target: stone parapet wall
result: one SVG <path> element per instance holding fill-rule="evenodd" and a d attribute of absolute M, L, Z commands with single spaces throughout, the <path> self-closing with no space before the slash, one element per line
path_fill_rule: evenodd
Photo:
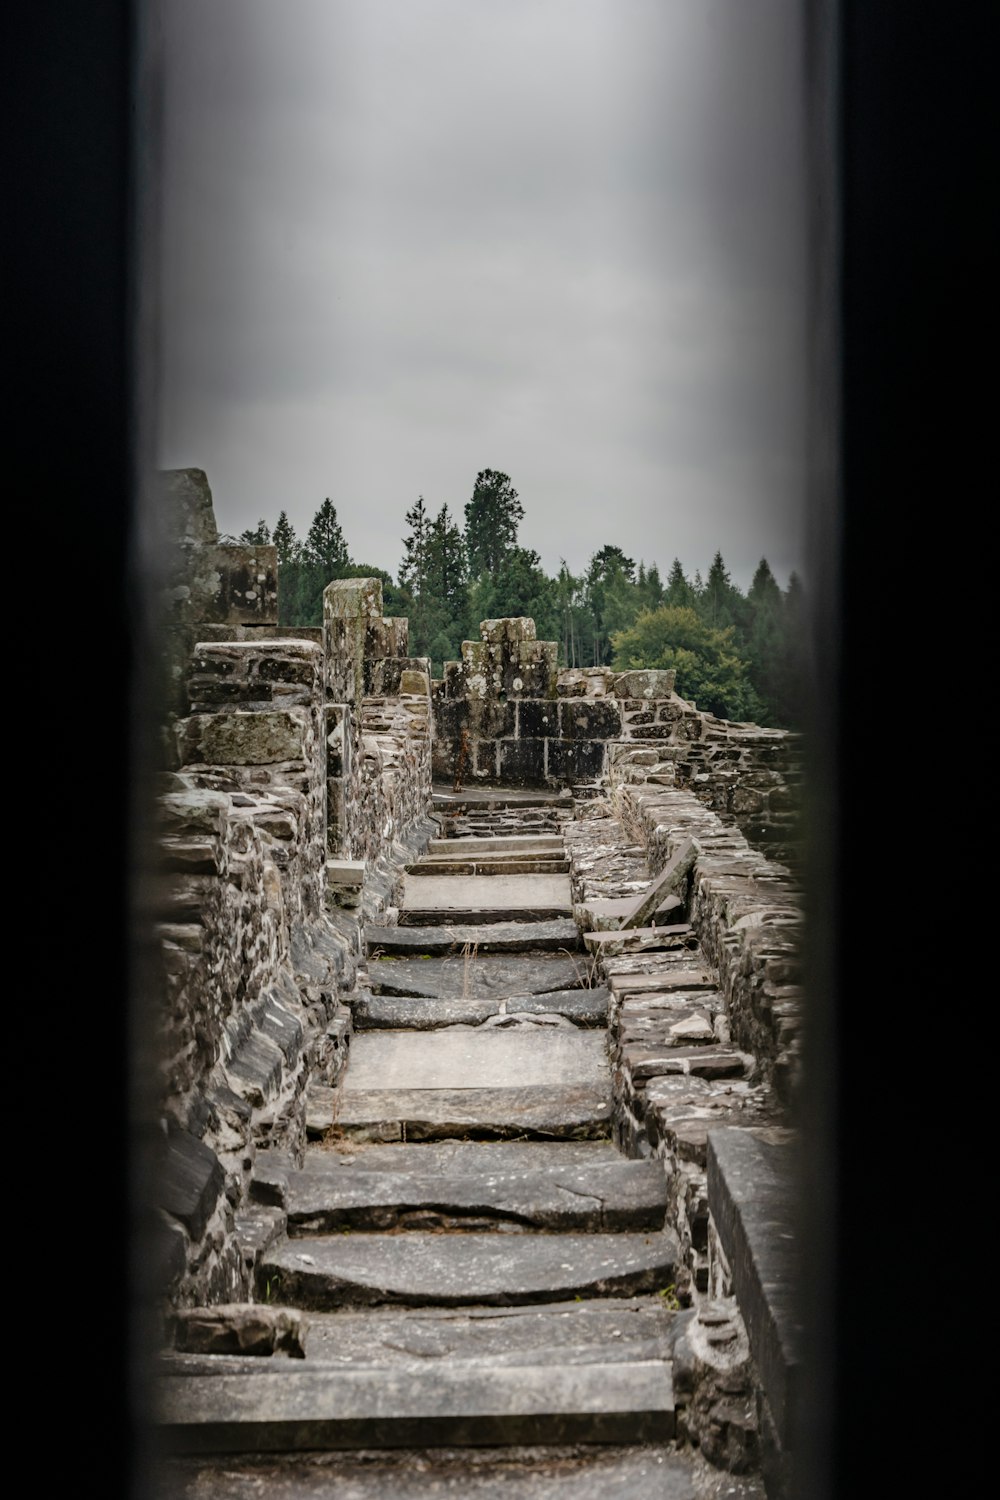
<path fill-rule="evenodd" d="M 659 872 L 688 837 L 696 841 L 699 853 L 690 881 L 687 909 L 689 920 L 704 955 L 717 972 L 732 1043 L 755 1058 L 756 1075 L 786 1102 L 791 1099 L 798 1075 L 800 1002 L 801 888 L 793 872 L 756 851 L 734 826 L 722 822 L 689 790 L 651 782 L 620 782 L 612 775 L 612 797 L 624 827 L 645 849 L 650 872 Z"/>

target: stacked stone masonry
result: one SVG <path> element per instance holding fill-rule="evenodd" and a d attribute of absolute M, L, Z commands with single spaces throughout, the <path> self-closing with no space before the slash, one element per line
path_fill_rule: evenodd
<path fill-rule="evenodd" d="M 364 963 L 366 921 L 393 922 L 397 877 L 440 827 L 432 816 L 432 785 L 569 788 L 573 794 L 559 823 L 569 849 L 576 926 L 587 932 L 618 925 L 601 908 L 641 892 L 690 838 L 696 861 L 655 940 L 589 945 L 592 980 L 608 985 L 615 1141 L 628 1157 L 658 1157 L 668 1165 L 669 1213 L 681 1246 L 680 1301 L 732 1294 L 732 1279 L 709 1208 L 710 1131 L 784 1126 L 798 1085 L 800 899 L 793 836 L 800 779 L 796 736 L 717 719 L 676 696 L 672 672 L 559 669 L 556 644 L 537 641 L 532 620 L 488 620 L 436 683 L 426 659 L 409 656 L 407 621 L 383 618 L 379 580 L 338 580 L 325 591 L 322 630 L 279 628 L 268 550 L 220 546 L 204 475 L 184 470 L 166 481 L 181 516 L 168 643 L 168 764 L 160 802 L 163 857 L 159 906 L 164 992 L 159 1051 L 164 1168 L 160 1193 L 168 1296 L 174 1308 L 253 1301 L 255 1270 L 286 1227 L 279 1209 L 252 1200 L 250 1186 L 259 1152 L 273 1149 L 301 1162 L 312 1094 L 337 1090 L 351 1045 L 348 996 Z"/>

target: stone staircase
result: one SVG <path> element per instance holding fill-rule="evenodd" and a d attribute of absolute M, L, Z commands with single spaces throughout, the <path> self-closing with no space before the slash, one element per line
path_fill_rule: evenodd
<path fill-rule="evenodd" d="M 632 1145 L 615 1104 L 613 1066 L 636 1087 L 666 1073 L 692 1082 L 742 1075 L 744 1061 L 713 1032 L 693 1034 L 711 983 L 686 940 L 660 956 L 645 987 L 634 964 L 618 962 L 610 990 L 580 938 L 564 833 L 574 805 L 566 795 L 474 791 L 434 797 L 443 832 L 403 874 L 396 924 L 367 927 L 367 962 L 350 999 L 354 1031 L 342 1085 L 315 1093 L 305 1158 L 270 1150 L 257 1157 L 251 1192 L 270 1231 L 258 1245 L 258 1317 L 273 1319 L 294 1358 L 249 1359 L 188 1344 L 165 1357 L 160 1420 L 172 1456 L 164 1471 L 164 1496 L 325 1495 L 503 1495 L 681 1497 L 762 1496 L 759 1481 L 712 1469 L 687 1444 L 678 1448 L 677 1379 L 686 1404 L 696 1401 L 701 1342 L 745 1351 L 745 1337 L 724 1306 L 682 1312 L 677 1290 L 690 1278 L 692 1227 L 676 1232 L 677 1189 L 669 1163 L 623 1156 Z M 615 1021 L 613 1057 L 608 1046 L 609 1013 Z"/>

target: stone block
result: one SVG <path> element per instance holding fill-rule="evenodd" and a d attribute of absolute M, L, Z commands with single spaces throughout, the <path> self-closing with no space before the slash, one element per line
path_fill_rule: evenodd
<path fill-rule="evenodd" d="M 276 549 L 272 546 L 229 545 L 218 545 L 206 559 L 215 576 L 215 587 L 211 596 L 204 601 L 202 618 L 208 621 L 229 624 L 275 625 L 278 619 L 278 578 Z"/>
<path fill-rule="evenodd" d="M 606 747 L 605 742 L 598 740 L 553 740 L 548 741 L 547 773 L 549 778 L 571 783 L 577 780 L 588 781 L 596 780 L 602 776 L 605 768 Z"/>
<path fill-rule="evenodd" d="M 429 692 L 429 673 L 425 670 L 420 670 L 409 668 L 401 672 L 398 691 L 400 695 L 414 695 L 427 696 Z"/>
<path fill-rule="evenodd" d="M 334 580 L 327 585 L 323 597 L 324 618 L 332 618 L 367 621 L 373 617 L 381 617 L 383 612 L 381 579 L 375 578 L 350 578 Z"/>
<path fill-rule="evenodd" d="M 399 617 L 371 618 L 366 619 L 363 651 L 366 660 L 375 660 L 388 657 L 405 657 L 408 653 L 408 619 Z"/>
<path fill-rule="evenodd" d="M 195 1242 L 201 1238 L 224 1187 L 224 1174 L 214 1150 L 185 1130 L 172 1127 L 165 1143 L 162 1168 L 158 1179 L 160 1207 L 184 1224 Z"/>
<path fill-rule="evenodd" d="M 582 701 L 577 698 L 560 701 L 558 707 L 560 734 L 565 739 L 616 739 L 621 737 L 622 731 L 621 708 L 614 698 L 598 698 Z"/>
<path fill-rule="evenodd" d="M 278 711 L 236 712 L 211 715 L 193 715 L 177 724 L 180 764 L 243 765 L 264 765 L 305 759 L 309 724 L 308 711 L 302 707 Z"/>
<path fill-rule="evenodd" d="M 524 737 L 499 740 L 499 762 L 498 775 L 503 782 L 516 785 L 541 785 L 545 779 L 545 740 L 537 738 Z"/>
<path fill-rule="evenodd" d="M 197 467 L 160 471 L 157 477 L 157 491 L 162 514 L 163 530 L 172 541 L 183 546 L 213 547 L 219 540 L 211 492 L 205 472 Z"/>
<path fill-rule="evenodd" d="M 669 698 L 673 692 L 676 674 L 674 670 L 643 669 L 624 672 L 613 676 L 612 689 L 616 697 L 650 700 Z"/>
<path fill-rule="evenodd" d="M 559 721 L 558 706 L 550 699 L 535 699 L 523 698 L 516 703 L 517 725 L 516 731 L 519 736 L 545 738 L 559 735 Z"/>
<path fill-rule="evenodd" d="M 523 662 L 515 658 L 504 661 L 499 668 L 499 691 L 514 697 L 552 698 L 555 671 L 543 660 Z"/>
<path fill-rule="evenodd" d="M 498 619 L 485 620 L 480 623 L 480 638 L 481 642 L 499 643 L 504 642 L 508 643 L 534 641 L 536 637 L 535 622 L 531 617 L 507 617 Z"/>

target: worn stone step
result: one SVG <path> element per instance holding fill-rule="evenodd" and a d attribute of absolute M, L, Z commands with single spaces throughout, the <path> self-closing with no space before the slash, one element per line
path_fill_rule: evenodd
<path fill-rule="evenodd" d="M 310 1365 L 354 1366 L 398 1366 L 420 1361 L 431 1375 L 438 1364 L 453 1360 L 481 1365 L 600 1364 L 666 1358 L 674 1341 L 672 1329 L 678 1315 L 667 1297 L 647 1294 L 640 1296 L 573 1300 L 514 1307 L 451 1308 L 386 1306 L 307 1313 L 269 1305 L 275 1316 L 296 1324 Z M 162 1354 L 160 1364 L 168 1372 L 199 1374 L 246 1372 L 247 1354 L 182 1353 L 175 1349 Z M 448 1147 L 368 1147 L 369 1154 L 431 1152 Z M 560 1146 L 559 1150 L 593 1152 L 613 1149 L 593 1144 Z M 494 1147 L 463 1144 L 459 1150 L 490 1150 Z M 523 1144 L 504 1149 L 524 1150 Z"/>
<path fill-rule="evenodd" d="M 461 876 L 404 876 L 402 897 L 399 906 L 400 925 L 428 924 L 433 925 L 452 920 L 476 923 L 500 921 L 542 921 L 571 917 L 574 911 L 568 875 L 535 874 L 482 876 L 472 879 Z"/>
<path fill-rule="evenodd" d="M 582 950 L 582 942 L 576 922 L 567 918 L 551 921 L 476 923 L 464 921 L 446 925 L 410 927 L 368 925 L 366 932 L 366 947 L 369 955 L 391 954 L 436 956 L 460 954 L 466 946 L 481 955 L 489 953 L 562 952 Z"/>
<path fill-rule="evenodd" d="M 327 1151 L 310 1152 L 302 1169 L 260 1175 L 255 1182 L 256 1198 L 267 1181 L 272 1189 L 270 1199 L 285 1210 L 290 1235 L 328 1233 L 344 1229 L 447 1228 L 614 1232 L 663 1228 L 666 1209 L 666 1179 L 662 1162 L 629 1160 L 602 1147 L 474 1143 L 461 1152 L 436 1146 L 376 1147 L 359 1153 L 355 1164 Z M 388 1152 L 393 1165 L 381 1165 L 378 1157 Z"/>
<path fill-rule="evenodd" d="M 547 853 L 559 855 L 565 852 L 565 841 L 560 834 L 527 833 L 474 837 L 456 837 L 431 839 L 428 843 L 426 852 L 428 856 L 440 856 L 452 858 L 462 855 L 477 857 L 504 854 L 524 854 L 533 855 Z"/>
<path fill-rule="evenodd" d="M 443 998 L 385 994 L 377 995 L 358 989 L 349 996 L 356 1029 L 405 1029 L 430 1030 L 454 1024 L 478 1025 L 491 1018 L 535 1014 L 564 1016 L 575 1025 L 598 1027 L 606 1024 L 610 996 L 607 987 L 589 989 L 581 988 L 508 998 L 477 996 Z"/>
<path fill-rule="evenodd" d="M 367 1090 L 355 1092 L 331 1107 L 322 1129 L 311 1133 L 325 1135 L 330 1129 L 338 1136 L 365 1141 L 436 1141 L 463 1137 L 496 1139 L 537 1138 L 545 1140 L 597 1140 L 609 1138 L 612 1115 L 612 1094 L 610 1079 L 603 1089 L 592 1084 L 538 1085 L 522 1087 Z M 317 1120 L 313 1114 L 310 1129 Z"/>
<path fill-rule="evenodd" d="M 525 996 L 572 989 L 586 984 L 592 975 L 594 965 L 579 956 L 553 955 L 472 957 L 471 950 L 468 958 L 460 954 L 444 958 L 391 959 L 371 960 L 368 969 L 368 981 L 371 992 L 382 995 L 415 996 L 442 999 L 468 998 L 501 1000 L 513 996 Z"/>
<path fill-rule="evenodd" d="M 518 1030 L 454 1027 L 436 1033 L 389 1032 L 371 1033 L 354 1037 L 344 1087 L 345 1103 L 356 1092 L 368 1090 L 460 1088 L 466 1090 L 583 1084 L 606 1090 L 609 1078 L 607 1049 L 605 1036 L 573 1029 L 538 1029 L 530 1024 Z"/>
<path fill-rule="evenodd" d="M 422 1378 L 422 1367 L 337 1369 L 302 1366 L 242 1375 L 176 1376 L 160 1381 L 159 1422 L 171 1451 L 255 1453 L 330 1449 L 422 1446 L 505 1445 L 665 1441 L 675 1430 L 671 1367 L 665 1360 L 652 1360 L 625 1364 L 484 1368 L 457 1363 L 435 1369 L 433 1382 Z"/>
<path fill-rule="evenodd" d="M 671 1443 L 643 1443 L 639 1445 L 588 1444 L 574 1448 L 531 1445 L 505 1448 L 491 1446 L 388 1449 L 382 1452 L 298 1454 L 177 1456 L 162 1462 L 150 1500 L 259 1500 L 262 1495 L 275 1500 L 393 1500 L 560 1500 L 708 1500 L 715 1494 L 730 1500 L 767 1500 L 762 1483 L 755 1476 L 724 1474 L 722 1486 L 695 1482 L 699 1462 L 688 1453 L 678 1453 Z"/>
<path fill-rule="evenodd" d="M 414 1231 L 403 1234 L 346 1233 L 325 1237 L 297 1237 L 263 1257 L 258 1277 L 261 1294 L 286 1305 L 319 1309 L 386 1304 L 451 1307 L 481 1305 L 511 1306 L 584 1297 L 623 1296 L 659 1291 L 674 1284 L 679 1260 L 678 1240 L 671 1230 L 643 1233 L 543 1234 L 441 1233 Z"/>
<path fill-rule="evenodd" d="M 473 788 L 456 792 L 443 788 L 434 788 L 432 798 L 434 811 L 450 814 L 472 811 L 493 813 L 521 809 L 564 809 L 569 813 L 572 809 L 572 799 L 568 789 L 559 792 L 495 787 L 491 788 Z"/>
<path fill-rule="evenodd" d="M 469 855 L 451 859 L 442 857 L 425 858 L 404 867 L 404 874 L 422 878 L 435 875 L 468 877 L 567 873 L 570 868 L 570 860 L 563 854 L 554 853 L 531 856 L 488 856 L 481 858 Z"/>

